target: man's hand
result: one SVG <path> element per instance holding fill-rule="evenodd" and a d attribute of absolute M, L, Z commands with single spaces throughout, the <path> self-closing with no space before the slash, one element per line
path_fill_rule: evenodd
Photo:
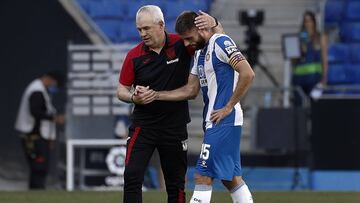
<path fill-rule="evenodd" d="M 200 10 L 198 14 L 200 15 L 195 18 L 195 26 L 199 29 L 207 29 L 212 28 L 216 26 L 216 23 L 215 18 Z"/>
<path fill-rule="evenodd" d="M 144 87 L 146 86 L 144 86 L 138 85 L 135 87 L 134 94 L 136 95 L 144 93 L 148 91 L 149 90 L 149 86 Z"/>
<path fill-rule="evenodd" d="M 54 116 L 54 120 L 56 124 L 63 125 L 65 122 L 65 118 L 64 114 L 59 114 Z"/>
<path fill-rule="evenodd" d="M 135 104 L 147 104 L 152 102 L 156 99 L 157 95 L 155 90 L 149 89 L 149 86 L 146 87 L 142 86 L 136 86 L 133 94 L 132 99 Z"/>
<path fill-rule="evenodd" d="M 214 110 L 211 114 L 210 120 L 214 123 L 217 124 L 224 118 L 229 115 L 232 111 L 232 108 L 226 106 L 222 108 L 217 110 Z"/>

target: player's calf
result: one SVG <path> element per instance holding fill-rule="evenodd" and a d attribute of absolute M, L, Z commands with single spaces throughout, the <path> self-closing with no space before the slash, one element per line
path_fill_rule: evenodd
<path fill-rule="evenodd" d="M 195 186 L 194 192 L 191 198 L 190 203 L 210 203 L 212 191 L 212 185 L 213 179 L 210 177 L 204 176 L 197 174 L 196 173 L 194 177 L 196 185 Z"/>

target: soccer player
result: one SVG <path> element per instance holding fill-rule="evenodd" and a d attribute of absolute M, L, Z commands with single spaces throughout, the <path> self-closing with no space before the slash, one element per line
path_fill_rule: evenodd
<path fill-rule="evenodd" d="M 190 203 L 209 203 L 211 198 L 213 178 L 220 179 L 231 194 L 232 199 L 234 203 L 253 203 L 252 196 L 247 186 L 242 178 L 240 159 L 240 145 L 241 127 L 243 123 L 243 113 L 239 102 L 241 98 L 247 91 L 255 75 L 249 64 L 240 52 L 231 38 L 223 34 L 215 34 L 209 29 L 199 29 L 194 25 L 194 19 L 199 15 L 194 12 L 184 12 L 177 18 L 176 25 L 176 31 L 184 41 L 185 45 L 189 45 L 198 50 L 195 56 L 194 63 L 186 85 L 175 90 L 157 92 L 157 100 L 178 101 L 195 98 L 201 88 L 205 105 L 204 108 L 204 125 L 205 133 L 199 160 L 196 167 L 197 171 L 195 178 L 196 185 Z M 151 91 L 144 87 L 137 87 L 140 93 Z"/>
<path fill-rule="evenodd" d="M 131 87 L 137 85 L 148 86 L 156 91 L 176 89 L 186 84 L 189 74 L 190 60 L 195 51 L 190 47 L 186 47 L 181 39 L 178 35 L 165 32 L 165 24 L 163 14 L 161 10 L 158 6 L 148 5 L 140 8 L 136 15 L 136 25 L 142 40 L 142 42 L 128 52 L 121 71 L 117 93 L 119 99 L 126 102 L 131 102 L 136 105 L 132 114 L 132 123 L 129 129 L 129 137 L 127 143 L 127 152 L 125 161 L 124 188 L 124 203 L 142 203 L 142 195 L 141 190 L 145 171 L 152 154 L 156 148 L 159 153 L 161 164 L 165 179 L 166 190 L 168 195 L 168 203 L 181 203 L 185 202 L 185 195 L 184 188 L 187 165 L 187 140 L 188 136 L 186 126 L 190 120 L 187 101 L 167 102 L 169 101 L 158 101 L 152 102 L 156 97 L 155 91 L 150 90 L 145 93 L 137 95 L 136 91 L 132 91 Z M 208 17 L 215 22 L 214 18 L 203 14 L 204 19 L 197 19 L 199 26 L 206 26 Z"/>

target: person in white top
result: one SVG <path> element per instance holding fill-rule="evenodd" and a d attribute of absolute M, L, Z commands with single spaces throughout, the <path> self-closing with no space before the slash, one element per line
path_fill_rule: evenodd
<path fill-rule="evenodd" d="M 50 95 L 57 92 L 59 84 L 63 82 L 63 75 L 57 72 L 49 72 L 31 82 L 26 88 L 22 96 L 20 105 L 15 125 L 15 128 L 19 133 L 22 138 L 26 157 L 30 166 L 29 189 L 44 189 L 49 167 L 49 156 L 51 149 L 51 144 L 56 138 L 56 123 L 60 124 L 64 124 L 64 116 L 56 114 L 56 110 L 53 106 Z"/>

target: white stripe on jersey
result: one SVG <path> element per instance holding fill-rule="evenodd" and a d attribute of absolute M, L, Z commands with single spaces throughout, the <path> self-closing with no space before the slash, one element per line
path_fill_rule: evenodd
<path fill-rule="evenodd" d="M 236 126 L 241 125 L 242 127 L 243 123 L 243 114 L 240 102 L 238 102 L 234 107 L 236 112 L 240 112 L 235 114 L 235 121 L 234 125 Z M 238 81 L 239 73 L 235 71 L 234 77 L 233 90 L 234 92 Z"/>
<path fill-rule="evenodd" d="M 218 87 L 215 73 L 214 68 L 212 63 L 207 63 L 205 58 L 205 63 L 204 68 L 205 70 L 205 74 L 208 84 L 207 96 L 209 100 L 208 107 L 208 111 L 207 111 L 205 119 L 206 123 L 205 125 L 206 129 L 211 128 L 212 128 L 212 122 L 210 121 L 210 117 L 214 107 L 215 101 L 217 95 L 217 91 Z M 212 58 L 211 53 L 209 61 L 212 61 Z M 210 53 L 209 51 L 209 49 L 207 53 Z"/>

